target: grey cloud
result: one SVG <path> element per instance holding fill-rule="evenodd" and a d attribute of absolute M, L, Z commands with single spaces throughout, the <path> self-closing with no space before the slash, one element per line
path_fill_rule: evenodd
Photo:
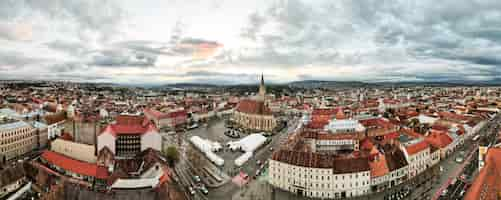
<path fill-rule="evenodd" d="M 51 49 L 69 54 L 71 55 L 80 56 L 91 51 L 91 50 L 84 46 L 82 43 L 78 42 L 68 42 L 60 40 L 56 40 L 44 44 Z"/>
<path fill-rule="evenodd" d="M 256 12 L 253 12 L 249 17 L 249 23 L 248 27 L 244 27 L 244 28 L 242 31 L 241 36 L 245 38 L 249 38 L 255 41 L 257 38 L 257 34 L 265 23 L 266 22 L 263 16 Z"/>
<path fill-rule="evenodd" d="M 139 52 L 130 51 L 122 50 L 107 50 L 105 51 L 101 51 L 90 54 L 92 60 L 87 65 L 92 65 L 108 67 L 130 67 L 128 66 L 137 67 L 150 67 L 154 65 L 158 56 Z"/>
<path fill-rule="evenodd" d="M 164 43 L 152 41 L 143 41 L 137 40 L 139 41 L 126 41 L 115 44 L 115 46 L 128 49 L 151 54 L 168 55 L 173 55 L 168 45 Z"/>
<path fill-rule="evenodd" d="M 78 61 L 66 62 L 52 65 L 51 70 L 60 71 L 58 70 L 69 71 L 80 68 L 84 66 L 119 67 L 149 67 L 154 66 L 158 55 L 163 53 L 158 49 L 152 48 L 147 46 L 155 43 L 143 41 L 134 41 L 124 42 L 112 45 L 110 49 L 104 50 L 94 50 L 78 42 L 68 42 L 57 40 L 46 43 L 45 45 L 51 49 L 69 54 L 70 55 L 77 58 Z"/>
<path fill-rule="evenodd" d="M 30 64 L 38 63 L 46 61 L 46 60 L 41 58 L 29 57 L 22 53 L 23 52 L 5 51 L 0 51 L 0 66 L 5 65 L 9 66 L 13 66 L 17 68 L 23 67 L 24 66 Z"/>
<path fill-rule="evenodd" d="M 335 65 L 355 65 L 389 64 L 399 64 L 405 66 L 406 62 L 421 60 L 435 60 L 445 63 L 462 62 L 464 71 L 475 70 L 470 65 L 500 66 L 500 60 L 497 55 L 501 54 L 501 34 L 498 28 L 487 28 L 501 23 L 501 2 L 492 0 L 478 1 L 468 1 L 446 0 L 437 2 L 432 0 L 414 1 L 379 1 L 373 0 L 351 1 L 318 1 L 312 2 L 296 0 L 278 2 L 262 13 L 254 13 L 249 16 L 248 24 L 242 31 L 241 37 L 262 43 L 263 48 L 256 50 L 262 53 L 241 56 L 240 62 L 290 66 L 319 65 L 335 67 Z M 442 78 L 453 78 L 460 79 L 469 75 L 460 71 L 455 71 Z M 271 34 L 262 28 L 267 25 L 276 25 L 279 29 Z M 434 78 L 433 74 L 428 76 L 422 76 L 418 78 Z M 401 78 L 413 74 L 400 74 Z M 499 75 L 500 71 L 490 71 Z"/>
<path fill-rule="evenodd" d="M 61 63 L 55 64 L 50 66 L 50 71 L 54 72 L 63 73 L 67 73 L 77 71 L 87 68 L 87 66 L 81 63 L 73 62 L 67 62 L 65 63 Z"/>
<path fill-rule="evenodd" d="M 50 20 L 70 20 L 78 26 L 78 30 L 77 33 L 80 33 L 80 38 L 84 41 L 87 39 L 85 34 L 82 34 L 87 30 L 99 33 L 99 36 L 101 40 L 105 41 L 117 33 L 116 26 L 121 23 L 125 16 L 125 12 L 115 1 L 109 0 L 73 0 L 69 1 L 65 0 L 52 0 L 48 1 L 28 0 L 5 0 L 0 2 L 0 19 L 9 20 L 20 18 L 25 20 L 34 17 L 36 18 L 38 14 Z"/>

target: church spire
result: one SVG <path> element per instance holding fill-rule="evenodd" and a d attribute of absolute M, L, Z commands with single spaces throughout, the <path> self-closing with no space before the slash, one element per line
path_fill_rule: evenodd
<path fill-rule="evenodd" d="M 264 82 L 264 76 L 262 73 L 261 78 L 261 80 L 259 88 L 259 96 L 263 98 L 264 99 L 266 92 L 266 90 Z"/>

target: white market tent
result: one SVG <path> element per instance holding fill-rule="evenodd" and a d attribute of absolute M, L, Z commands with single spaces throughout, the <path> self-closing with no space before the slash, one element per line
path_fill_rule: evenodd
<path fill-rule="evenodd" d="M 251 134 L 238 141 L 228 143 L 231 149 L 235 150 L 236 149 L 240 149 L 245 152 L 252 152 L 256 150 L 262 145 L 266 142 L 267 138 L 261 134 Z"/>
<path fill-rule="evenodd" d="M 210 141 L 210 140 L 203 139 L 198 136 L 194 136 L 190 138 L 190 140 L 195 147 L 196 147 L 205 154 L 207 158 L 217 165 L 220 166 L 224 165 L 224 160 L 214 153 L 214 151 L 220 150 L 221 146 L 219 143 Z"/>

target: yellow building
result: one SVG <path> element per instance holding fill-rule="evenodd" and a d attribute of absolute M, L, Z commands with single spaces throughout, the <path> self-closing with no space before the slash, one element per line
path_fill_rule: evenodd
<path fill-rule="evenodd" d="M 5 162 L 8 160 L 21 156 L 34 150 L 41 146 L 44 146 L 47 141 L 47 132 L 40 131 L 36 128 L 30 124 L 26 122 L 14 119 L 7 118 L 3 117 L 5 118 L 0 119 L 0 163 Z"/>
<path fill-rule="evenodd" d="M 51 150 L 57 153 L 73 158 L 77 160 L 84 161 L 88 163 L 96 163 L 97 158 L 95 154 L 95 149 L 93 145 L 90 145 L 79 143 L 74 142 L 61 139 L 57 139 L 51 142 Z"/>

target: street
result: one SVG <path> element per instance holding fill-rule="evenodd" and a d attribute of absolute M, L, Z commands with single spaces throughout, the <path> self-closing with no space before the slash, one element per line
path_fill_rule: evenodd
<path fill-rule="evenodd" d="M 198 184 L 193 181 L 193 175 L 200 175 L 204 179 L 210 179 L 210 177 L 199 173 L 200 168 L 206 165 L 216 169 L 221 169 L 220 173 L 231 178 L 236 175 L 241 171 L 247 173 L 250 178 L 254 176 L 259 166 L 256 164 L 259 159 L 262 162 L 268 160 L 272 153 L 270 147 L 277 149 L 286 138 L 288 134 L 293 131 L 297 126 L 299 121 L 296 119 L 291 120 L 288 127 L 272 137 L 272 142 L 269 144 L 260 148 L 254 152 L 254 156 L 241 167 L 235 167 L 234 160 L 241 154 L 238 152 L 232 152 L 226 149 L 217 154 L 226 161 L 224 167 L 218 168 L 205 158 L 203 154 L 195 149 L 187 140 L 191 137 L 195 135 L 225 144 L 230 141 L 237 140 L 229 137 L 223 134 L 226 129 L 224 125 L 224 120 L 216 120 L 205 126 L 182 133 L 182 135 L 164 135 L 165 143 L 179 145 L 181 159 L 175 169 L 179 174 L 183 185 L 195 186 Z M 443 160 L 438 164 L 432 167 L 421 174 L 405 183 L 385 191 L 352 199 L 385 199 L 394 194 L 412 188 L 410 194 L 405 198 L 415 200 L 426 199 L 458 199 L 465 194 L 463 190 L 473 178 L 476 171 L 476 167 L 478 158 L 478 144 L 480 140 L 474 141 L 467 139 L 467 140 Z M 192 199 L 264 199 L 286 200 L 293 199 L 309 199 L 304 197 L 300 197 L 285 191 L 281 191 L 273 188 L 267 183 L 267 173 L 265 172 L 255 179 L 251 178 L 249 182 L 241 187 L 229 180 L 227 180 L 218 187 L 211 187 L 207 196 L 198 191 Z M 492 133 L 498 131 L 498 126 L 491 125 L 499 122 L 501 118 L 497 117 L 485 125 L 479 132 L 484 138 Z M 195 152 L 205 161 L 201 167 L 197 162 L 194 167 L 193 162 L 190 158 L 189 152 Z M 456 157 L 463 157 L 466 159 L 462 162 L 455 162 Z M 467 169 L 464 178 L 467 180 L 458 180 L 463 173 L 464 169 Z M 442 192 L 447 189 L 447 193 L 442 196 Z"/>
<path fill-rule="evenodd" d="M 175 169 L 180 179 L 182 185 L 195 187 L 199 183 L 195 183 L 192 177 L 199 174 L 206 186 L 210 182 L 215 181 L 209 175 L 202 173 L 204 168 L 214 169 L 215 173 L 225 178 L 221 184 L 214 187 L 208 187 L 210 192 L 207 196 L 198 191 L 194 196 L 190 196 L 187 188 L 186 195 L 196 199 L 232 199 L 233 196 L 240 191 L 254 187 L 254 182 L 258 182 L 268 188 L 269 187 L 264 177 L 265 173 L 256 179 L 252 179 L 259 167 L 257 163 L 258 160 L 264 164 L 272 154 L 270 148 L 277 149 L 283 140 L 287 138 L 287 134 L 295 129 L 299 121 L 296 117 L 293 120 L 289 121 L 289 126 L 271 137 L 272 141 L 268 144 L 261 147 L 255 151 L 253 157 L 246 162 L 242 167 L 236 167 L 234 161 L 242 152 L 233 152 L 225 148 L 216 154 L 224 159 L 225 163 L 223 167 L 217 167 L 212 163 L 187 140 L 191 137 L 196 136 L 218 142 L 223 145 L 231 141 L 238 140 L 242 138 L 234 139 L 224 135 L 225 128 L 224 124 L 224 120 L 219 119 L 211 121 L 205 126 L 190 130 L 180 134 L 170 134 L 162 133 L 164 141 L 164 147 L 173 145 L 178 147 L 180 154 L 180 160 L 176 165 Z M 241 171 L 249 175 L 249 183 L 241 187 L 233 183 L 230 179 L 239 174 Z M 263 194 L 270 194 L 270 192 L 256 192 Z"/>

